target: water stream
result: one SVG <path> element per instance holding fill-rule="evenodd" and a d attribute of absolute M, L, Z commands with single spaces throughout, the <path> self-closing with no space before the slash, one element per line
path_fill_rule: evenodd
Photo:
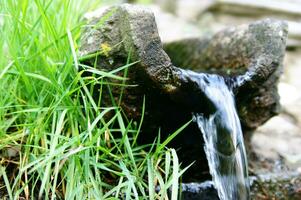
<path fill-rule="evenodd" d="M 210 106 L 214 108 L 212 113 L 207 114 L 201 113 L 194 113 L 193 115 L 196 122 L 203 135 L 205 143 L 204 147 L 209 166 L 210 172 L 213 178 L 214 184 L 218 192 L 219 198 L 222 200 L 248 200 L 250 191 L 247 167 L 247 161 L 242 131 L 241 126 L 236 109 L 232 91 L 226 84 L 224 78 L 218 75 L 200 74 L 189 71 L 184 71 L 185 76 L 190 78 L 194 82 L 195 82 L 210 102 Z"/>

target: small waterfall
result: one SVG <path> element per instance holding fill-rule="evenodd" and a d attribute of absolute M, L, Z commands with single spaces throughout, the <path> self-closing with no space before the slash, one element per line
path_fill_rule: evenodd
<path fill-rule="evenodd" d="M 189 77 L 194 82 L 198 85 L 214 109 L 212 113 L 206 115 L 201 113 L 193 113 L 193 117 L 202 133 L 205 143 L 205 151 L 208 162 L 211 175 L 212 175 L 214 184 L 218 192 L 219 198 L 222 200 L 245 200 L 249 199 L 249 193 L 250 193 L 247 167 L 248 167 L 241 126 L 235 106 L 235 103 L 231 89 L 227 86 L 223 77 L 218 75 L 204 74 L 200 74 L 189 71 L 183 71 L 185 77 Z"/>

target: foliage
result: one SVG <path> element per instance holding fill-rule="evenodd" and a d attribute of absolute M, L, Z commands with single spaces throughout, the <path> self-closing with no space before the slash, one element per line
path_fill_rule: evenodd
<path fill-rule="evenodd" d="M 109 79 L 125 80 L 116 73 L 126 69 L 132 64 L 127 64 L 119 69 L 110 72 L 106 72 L 93 68 L 76 71 L 82 66 L 76 55 L 81 29 L 84 25 L 82 17 L 84 13 L 100 5 L 100 0 L 66 0 L 62 1 L 46 0 L 10 0 L 1 2 L 0 11 L 0 91 L 0 154 L 0 197 L 33 199 L 37 198 L 50 199 L 166 199 L 169 187 L 174 200 L 178 195 L 178 181 L 185 170 L 181 170 L 175 150 L 164 147 L 180 130 L 171 135 L 168 140 L 160 142 L 160 138 L 152 144 L 139 146 L 136 142 L 142 122 L 135 122 L 129 121 L 123 116 L 120 107 L 100 107 L 101 96 L 97 100 L 91 96 L 95 84 L 100 84 L 100 95 L 102 86 L 110 86 Z M 93 75 L 85 77 L 80 76 L 87 70 Z M 112 113 L 110 118 L 103 116 Z"/>

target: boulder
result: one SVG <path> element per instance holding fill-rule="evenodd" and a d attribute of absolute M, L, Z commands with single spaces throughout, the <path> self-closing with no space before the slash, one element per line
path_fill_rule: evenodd
<path fill-rule="evenodd" d="M 102 88 L 102 106 L 109 106 L 119 104 L 128 118 L 135 121 L 140 121 L 142 114 L 144 120 L 140 135 L 140 142 L 146 143 L 154 141 L 160 127 L 162 140 L 186 123 L 192 120 L 191 112 L 198 112 L 206 114 L 210 112 L 204 94 L 197 85 L 192 78 L 183 73 L 183 69 L 189 68 L 199 72 L 216 73 L 225 77 L 229 87 L 232 87 L 235 94 L 239 116 L 245 129 L 254 129 L 279 112 L 279 99 L 276 85 L 282 70 L 282 64 L 287 34 L 287 26 L 285 22 L 269 19 L 225 30 L 208 39 L 193 38 L 179 41 L 165 45 L 165 51 L 158 32 L 153 12 L 141 6 L 123 4 L 103 10 L 94 17 L 90 17 L 89 25 L 84 30 L 79 54 L 81 63 L 86 65 L 93 66 L 103 71 L 115 70 L 129 62 L 139 61 L 125 70 L 120 70 L 117 74 L 121 76 L 127 75 L 128 80 L 122 80 L 128 87 L 113 86 L 121 82 L 110 78 L 107 82 L 115 83 Z M 169 145 L 178 149 L 179 157 L 185 166 L 196 160 L 196 162 L 187 174 L 187 181 L 204 179 L 209 177 L 207 166 L 207 161 L 202 148 L 203 139 L 196 123 L 190 123 Z M 143 104 L 145 98 L 145 110 L 143 111 Z M 94 93 L 95 99 L 100 94 Z"/>
<path fill-rule="evenodd" d="M 236 95 L 237 107 L 241 122 L 245 129 L 255 129 L 280 111 L 279 102 L 279 97 L 277 91 L 277 83 L 282 71 L 282 65 L 285 48 L 285 43 L 287 35 L 287 25 L 283 22 L 270 19 L 268 19 L 245 25 L 226 29 L 207 39 L 194 38 L 166 43 L 164 48 L 175 65 L 180 66 L 186 66 L 195 71 L 220 74 L 226 76 L 232 77 L 232 80 L 249 80 L 241 83 L 236 89 Z"/>
<path fill-rule="evenodd" d="M 270 199 L 286 199 L 297 200 L 301 198 L 301 194 L 300 190 L 301 184 L 300 173 L 296 172 L 288 172 L 290 173 L 274 174 L 273 173 L 267 174 L 258 174 L 260 175 L 250 177 L 251 181 L 251 199 L 261 200 Z M 219 199 L 216 191 L 212 182 L 210 181 L 206 181 L 201 183 L 192 183 L 182 184 L 182 200 L 212 200 Z"/>

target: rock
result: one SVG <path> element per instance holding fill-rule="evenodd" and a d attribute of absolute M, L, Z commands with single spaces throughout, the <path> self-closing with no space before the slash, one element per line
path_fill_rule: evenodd
<path fill-rule="evenodd" d="M 256 21 L 261 20 L 268 18 L 272 18 L 284 20 L 288 23 L 288 31 L 287 48 L 291 49 L 300 48 L 301 46 L 301 36 L 300 32 L 301 24 L 300 22 L 301 18 L 291 18 L 287 16 L 284 16 L 276 14 L 266 13 L 263 15 L 257 15 L 253 14 L 245 15 L 238 16 L 233 13 L 225 11 L 213 10 L 205 12 L 198 17 L 198 22 L 200 29 L 204 30 L 205 28 L 209 34 L 213 34 L 231 26 L 237 26 L 241 24 L 246 24 L 251 23 L 256 20 Z"/>
<path fill-rule="evenodd" d="M 176 0 L 155 0 L 155 4 L 160 6 L 164 11 L 171 13 L 176 13 L 177 7 L 178 9 L 178 3 L 177 5 L 178 1 Z"/>
<path fill-rule="evenodd" d="M 188 67 L 194 70 L 203 72 L 216 73 L 224 75 L 233 76 L 243 75 L 243 79 L 250 77 L 249 82 L 244 86 L 239 88 L 236 95 L 237 101 L 237 107 L 241 121 L 245 128 L 253 129 L 259 126 L 279 112 L 279 99 L 276 86 L 279 77 L 282 70 L 282 64 L 285 47 L 285 41 L 287 34 L 287 28 L 284 22 L 267 19 L 248 25 L 244 25 L 223 30 L 207 40 L 196 38 L 177 41 L 165 44 L 164 48 L 174 64 L 180 66 Z M 246 105 L 239 102 L 248 102 Z"/>
<path fill-rule="evenodd" d="M 185 39 L 194 38 L 198 38 L 205 37 L 205 34 L 199 27 L 192 23 L 187 21 L 187 20 L 177 17 L 176 16 L 162 11 L 159 7 L 155 6 L 151 6 L 150 8 L 154 13 L 158 30 L 162 43 L 168 43 Z"/>
<path fill-rule="evenodd" d="M 163 42 L 161 43 L 168 43 L 180 40 L 191 38 L 200 38 L 205 37 L 205 34 L 197 25 L 186 20 L 164 11 L 159 6 L 153 5 L 149 5 L 151 6 L 147 6 L 147 9 L 150 9 L 153 13 L 155 15 L 156 23 L 161 41 Z M 108 6 L 104 6 L 94 11 L 90 12 L 89 12 L 84 15 L 86 21 L 92 21 L 96 19 L 100 19 L 101 17 L 104 13 L 109 7 Z"/>
<path fill-rule="evenodd" d="M 296 39 L 301 40 L 301 23 L 299 22 L 292 21 L 288 21 L 289 29 L 289 37 L 293 39 L 295 38 Z"/>
<path fill-rule="evenodd" d="M 285 64 L 284 73 L 279 84 L 280 102 L 282 106 L 282 111 L 280 115 L 271 119 L 265 124 L 256 130 L 251 141 L 253 149 L 259 159 L 276 163 L 280 160 L 286 168 L 297 169 L 301 167 L 301 159 L 300 155 L 301 149 L 301 92 L 298 88 L 301 88 L 301 82 L 299 76 L 301 68 L 300 50 L 295 51 L 288 51 L 285 57 L 284 66 Z"/>
<path fill-rule="evenodd" d="M 20 151 L 20 147 L 16 146 L 6 146 L 8 147 L 4 147 L 1 151 L 1 157 L 9 159 L 15 158 L 19 155 Z"/>
<path fill-rule="evenodd" d="M 261 20 L 267 18 L 272 18 L 284 20 L 289 24 L 289 29 L 287 45 L 288 48 L 301 48 L 301 22 L 300 24 L 301 16 L 300 5 L 301 5 L 299 0 L 286 1 L 278 0 L 260 0 L 256 1 L 248 0 L 213 0 L 211 3 L 210 0 L 206 0 L 208 5 L 204 7 L 206 9 L 199 9 L 198 14 L 193 14 L 193 21 L 198 21 L 201 30 L 207 29 L 207 32 L 215 33 L 221 30 L 230 26 L 243 24 L 250 23 L 256 20 Z M 189 3 L 189 7 L 194 7 L 193 11 L 200 6 L 200 3 L 197 3 L 192 0 L 190 1 L 193 3 Z M 191 15 L 191 12 L 186 9 L 180 9 L 184 14 L 179 15 L 185 17 L 185 14 L 189 16 Z"/>
<path fill-rule="evenodd" d="M 252 140 L 253 149 L 259 157 L 268 159 L 273 160 L 278 160 L 280 155 L 284 157 L 287 155 L 299 155 L 301 151 L 301 136 L 299 127 L 295 125 L 294 121 L 288 116 L 284 114 L 280 115 L 272 118 L 265 124 L 257 129 L 255 134 L 253 135 Z"/>
<path fill-rule="evenodd" d="M 301 198 L 301 184 L 300 173 L 296 172 L 288 172 L 290 173 L 278 174 L 262 174 L 255 176 L 250 177 L 251 183 L 251 199 L 257 200 L 274 199 L 286 199 L 297 200 Z M 194 183 L 182 184 L 182 200 L 212 200 L 219 199 L 216 191 L 212 182 L 210 181 L 206 181 L 201 183 Z"/>
<path fill-rule="evenodd" d="M 285 172 L 287 173 L 268 174 L 264 174 L 258 175 L 255 177 L 251 177 L 252 181 L 251 186 L 251 199 L 261 200 L 270 199 L 282 199 L 299 200 L 301 197 L 301 181 L 300 177 L 301 177 L 299 172 Z"/>
<path fill-rule="evenodd" d="M 188 21 L 196 21 L 200 14 L 201 13 L 208 9 L 215 1 L 213 0 L 201 0 L 203 1 L 195 0 L 155 0 L 154 2 L 155 4 L 160 6 L 165 12 L 169 12 L 182 19 L 184 19 Z"/>
<path fill-rule="evenodd" d="M 192 183 L 182 184 L 182 200 L 219 200 L 217 192 L 212 181 L 204 181 L 206 182 L 198 183 Z"/>
<path fill-rule="evenodd" d="M 283 84 L 282 82 L 280 89 L 282 101 L 284 112 L 293 117 L 296 122 L 296 123 L 299 127 L 300 136 L 301 138 L 301 92 L 299 88 L 301 87 L 301 80 L 299 75 L 301 72 L 301 60 L 300 56 L 301 50 L 296 50 L 298 51 L 291 51 L 287 52 L 285 59 L 285 68 L 284 75 L 282 79 Z"/>
<path fill-rule="evenodd" d="M 287 26 L 283 22 L 269 19 L 238 27 L 225 30 L 208 39 L 202 40 L 188 39 L 186 43 L 191 45 L 190 55 L 196 55 L 195 58 L 202 64 L 191 62 L 181 65 L 174 58 L 175 54 L 171 53 L 172 61 L 163 48 L 156 25 L 154 13 L 144 7 L 128 5 L 127 4 L 108 8 L 96 17 L 90 16 L 91 21 L 83 32 L 80 51 L 80 62 L 90 66 L 95 66 L 104 71 L 110 71 L 124 65 L 128 59 L 139 62 L 128 68 L 128 79 L 125 83 L 131 85 L 138 85 L 134 87 L 118 87 L 102 88 L 102 106 L 109 106 L 116 105 L 119 100 L 121 91 L 124 94 L 120 104 L 129 119 L 140 121 L 144 96 L 146 100 L 144 118 L 140 140 L 144 143 L 151 143 L 157 135 L 158 128 L 161 127 L 161 141 L 184 124 L 191 120 L 191 112 L 198 112 L 206 114 L 211 111 L 206 105 L 207 98 L 191 77 L 185 75 L 182 69 L 174 66 L 174 62 L 180 67 L 197 66 L 198 71 L 217 73 L 225 76 L 230 87 L 234 87 L 240 119 L 243 123 L 245 128 L 256 128 L 278 112 L 278 96 L 276 86 L 281 70 L 287 32 Z M 190 172 L 186 174 L 187 180 L 208 178 L 207 160 L 201 147 L 203 140 L 196 123 L 190 123 L 169 145 L 177 149 L 184 167 L 196 160 L 195 164 L 190 168 Z M 183 60 L 190 58 L 182 54 Z M 107 82 L 119 82 L 111 79 Z M 122 70 L 117 74 L 123 76 Z M 100 94 L 95 93 L 96 98 Z"/>
<path fill-rule="evenodd" d="M 208 9 L 214 2 L 214 0 L 201 0 L 203 1 L 195 0 L 178 0 L 177 2 L 177 6 L 176 15 L 189 21 L 196 21 L 200 14 L 201 13 Z"/>
<path fill-rule="evenodd" d="M 289 106 L 292 106 L 290 105 L 298 103 L 301 98 L 301 92 L 294 86 L 290 84 L 284 82 L 280 82 L 278 86 L 279 94 L 281 98 L 280 101 L 281 105 L 285 108 L 283 109 L 289 109 Z"/>
<path fill-rule="evenodd" d="M 221 10 L 234 13 L 236 14 L 247 15 L 260 15 L 269 13 L 270 14 L 276 14 L 289 15 L 293 17 L 300 16 L 301 16 L 301 7 L 300 2 L 296 1 L 292 1 L 270 0 L 259 0 L 255 1 L 249 0 L 215 0 L 215 2 L 211 7 L 210 9 L 215 10 Z"/>

